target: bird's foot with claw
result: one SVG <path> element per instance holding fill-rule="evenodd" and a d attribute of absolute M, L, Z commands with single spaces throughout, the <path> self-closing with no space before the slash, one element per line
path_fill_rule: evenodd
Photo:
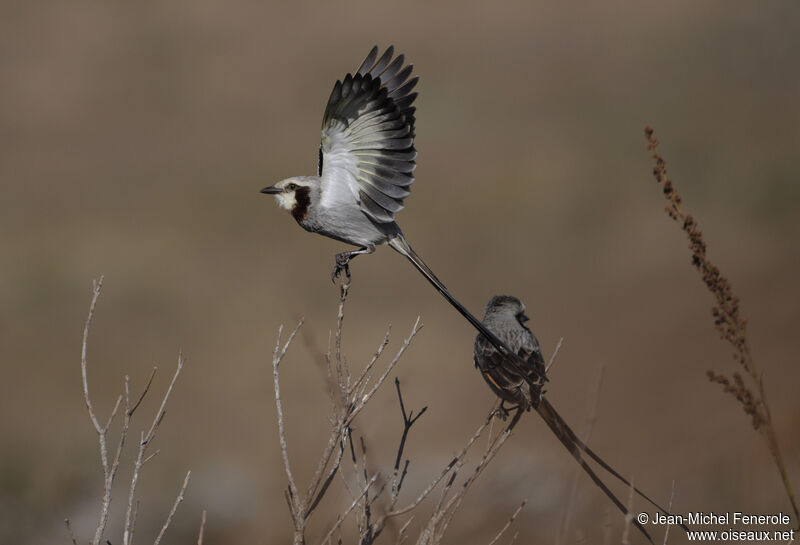
<path fill-rule="evenodd" d="M 496 411 L 495 409 L 494 415 L 500 418 L 501 420 L 506 421 L 511 411 L 517 408 L 515 405 L 509 408 L 505 407 L 504 402 L 501 402 L 500 406 Z"/>
<path fill-rule="evenodd" d="M 333 283 L 336 283 L 336 279 L 340 277 L 343 272 L 345 276 L 345 282 L 349 283 L 351 276 L 349 268 L 349 263 L 350 257 L 345 254 L 336 254 L 336 263 L 334 268 L 331 274 L 331 279 Z"/>
<path fill-rule="evenodd" d="M 539 405 L 544 397 L 545 392 L 547 391 L 543 389 L 540 389 L 537 396 L 535 401 L 534 408 L 538 408 Z"/>

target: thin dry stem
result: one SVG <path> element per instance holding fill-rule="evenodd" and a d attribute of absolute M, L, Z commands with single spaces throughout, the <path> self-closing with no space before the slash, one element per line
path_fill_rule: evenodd
<path fill-rule="evenodd" d="M 467 446 L 456 460 L 450 464 L 452 471 L 450 477 L 443 488 L 440 498 L 429 520 L 418 541 L 418 545 L 439 543 L 442 539 L 464 497 L 474 483 L 494 457 L 510 435 L 512 430 L 521 417 L 522 411 L 519 409 L 506 428 L 497 435 L 484 452 L 480 462 L 476 466 L 472 473 L 450 499 L 446 499 L 461 468 L 465 462 L 464 456 L 468 448 L 477 438 L 478 434 L 474 435 L 470 440 Z M 486 421 L 478 431 L 483 431 L 495 414 L 491 412 Z"/>
<path fill-rule="evenodd" d="M 368 401 L 380 387 L 403 355 L 412 342 L 414 337 L 418 334 L 422 327 L 421 318 L 418 316 L 410 334 L 404 341 L 397 353 L 386 369 L 373 386 L 367 393 L 362 396 L 360 400 L 356 399 L 352 400 L 358 404 L 349 416 L 348 423 L 351 422 L 364 407 Z"/>
<path fill-rule="evenodd" d="M 562 346 L 564 339 L 563 335 L 559 340 L 551 357 L 547 365 L 545 370 L 545 374 L 549 373 L 550 370 L 555 362 L 557 356 Z"/>
<path fill-rule="evenodd" d="M 434 478 L 415 500 L 404 507 L 390 512 L 387 516 L 398 516 L 406 513 L 417 507 L 432 491 L 439 483 L 446 476 L 450 473 L 465 456 L 469 449 L 480 436 L 492 419 L 492 414 L 490 417 L 480 425 L 461 450 L 442 470 L 438 476 Z M 487 449 L 491 447 L 487 446 Z"/>
<path fill-rule="evenodd" d="M 69 519 L 65 517 L 64 521 L 65 523 L 73 545 L 77 545 L 77 542 Z"/>
<path fill-rule="evenodd" d="M 95 414 L 89 393 L 87 370 L 87 361 L 88 339 L 92 321 L 94 315 L 97 302 L 101 293 L 104 278 L 102 275 L 98 281 L 93 281 L 93 295 L 84 329 L 81 356 L 81 363 L 84 399 L 90 418 L 97 433 L 103 435 L 105 430 L 100 424 Z M 107 464 L 107 458 L 104 458 L 104 469 Z"/>
<path fill-rule="evenodd" d="M 104 474 L 104 484 L 99 521 L 91 545 L 99 545 L 108 522 L 112 486 L 118 465 L 118 458 L 109 466 L 107 442 L 108 427 L 111 422 L 111 417 L 106 426 L 101 426 L 93 407 L 89 393 L 88 380 L 88 365 L 87 358 L 89 334 L 96 307 L 101 292 L 104 277 L 102 275 L 97 281 L 93 282 L 93 294 L 84 328 L 81 355 L 81 363 L 83 394 L 89 416 L 98 437 L 102 469 Z M 115 414 L 120 403 L 119 398 L 111 415 Z M 120 447 L 124 440 L 124 433 L 120 441 Z"/>
<path fill-rule="evenodd" d="M 673 479 L 671 489 L 671 493 L 668 505 L 668 512 L 672 512 L 673 501 L 674 499 L 676 487 L 675 482 Z M 668 538 L 671 525 L 667 523 L 666 527 L 663 541 L 663 545 L 667 545 Z"/>
<path fill-rule="evenodd" d="M 690 241 L 691 263 L 700 273 L 704 283 L 716 300 L 712 310 L 714 325 L 721 337 L 734 348 L 733 358 L 749 376 L 756 389 L 756 394 L 747 386 L 739 373 L 733 373 L 732 378 L 709 370 L 706 374 L 710 381 L 721 384 L 725 392 L 731 394 L 738 400 L 746 414 L 750 417 L 753 428 L 761 432 L 766 442 L 780 475 L 797 523 L 800 530 L 800 513 L 778 442 L 767 399 L 763 376 L 752 357 L 747 334 L 747 320 L 740 314 L 740 301 L 733 291 L 731 283 L 707 257 L 707 245 L 694 217 L 683 209 L 683 201 L 672 180 L 668 177 L 666 163 L 658 150 L 658 143 L 650 126 L 645 128 L 647 147 L 655 161 L 653 172 L 655 180 L 661 187 L 667 203 L 666 213 L 680 225 Z"/>
<path fill-rule="evenodd" d="M 294 544 L 305 544 L 305 533 L 310 517 L 325 496 L 338 473 L 350 497 L 350 503 L 340 514 L 321 542 L 330 544 L 348 516 L 354 513 L 353 522 L 358 532 L 360 545 L 372 545 L 385 529 L 389 520 L 407 514 L 421 504 L 443 480 L 441 497 L 431 516 L 431 522 L 420 537 L 419 543 L 439 543 L 469 489 L 497 453 L 521 415 L 517 414 L 507 428 L 491 438 L 480 460 L 464 482 L 455 483 L 468 451 L 493 420 L 493 411 L 457 455 L 425 488 L 412 502 L 398 509 L 397 504 L 410 464 L 404 454 L 411 428 L 425 411 L 424 407 L 416 412 L 406 410 L 399 382 L 395 379 L 403 426 L 390 477 L 378 482 L 378 474 L 371 470 L 366 438 L 358 437 L 360 448 L 354 443 L 353 422 L 385 382 L 422 327 L 419 317 L 391 361 L 380 371 L 375 369 L 389 342 L 390 328 L 364 368 L 354 377 L 349 368 L 343 348 L 344 307 L 348 291 L 348 283 L 342 286 L 336 320 L 336 330 L 331 332 L 326 367 L 331 403 L 330 429 L 328 439 L 305 491 L 297 485 L 291 466 L 286 437 L 286 422 L 281 399 L 279 364 L 291 344 L 294 333 L 283 344 L 281 326 L 273 355 L 273 373 L 281 453 L 289 483 L 285 495 L 294 526 Z M 406 539 L 410 521 L 409 517 L 402 524 L 396 537 L 398 544 Z M 353 470 L 347 471 L 342 465 L 345 448 L 350 452 Z M 504 529 L 518 516 L 518 509 Z"/>
<path fill-rule="evenodd" d="M 599 394 L 605 367 L 601 362 L 598 368 L 595 379 L 590 386 L 588 398 L 586 419 L 584 425 L 580 438 L 584 444 L 588 444 L 592 432 L 597 418 L 597 406 L 599 399 Z M 566 542 L 579 483 L 579 478 L 582 472 L 580 466 L 574 466 L 571 482 L 570 492 L 567 497 L 567 502 L 562 517 L 560 530 L 556 540 L 556 545 Z"/>
<path fill-rule="evenodd" d="M 108 523 L 110 506 L 112 498 L 111 493 L 133 416 L 150 389 L 156 371 L 155 367 L 135 402 L 131 405 L 130 380 L 129 376 L 125 375 L 123 395 L 118 396 L 111 412 L 104 425 L 100 424 L 91 399 L 88 382 L 88 340 L 92 322 L 103 283 L 102 275 L 99 280 L 93 283 L 93 293 L 87 318 L 84 328 L 81 351 L 81 369 L 83 398 L 93 427 L 97 433 L 104 479 L 100 510 L 100 518 L 91 541 L 91 545 L 100 545 Z M 131 545 L 139 503 L 134 501 L 135 489 L 139 476 L 139 469 L 159 451 L 144 459 L 146 448 L 154 437 L 158 428 L 164 417 L 166 405 L 183 364 L 183 357 L 181 353 L 178 360 L 178 367 L 147 434 L 142 434 L 132 478 L 125 518 L 123 541 L 124 545 Z M 113 459 L 109 459 L 107 439 L 108 431 L 121 407 L 124 407 L 120 432 Z M 188 475 L 178 499 L 160 536 L 172 520 L 177 505 L 183 497 L 183 493 L 188 482 Z M 77 543 L 68 518 L 66 522 L 73 544 Z"/>
<path fill-rule="evenodd" d="M 175 372 L 162 399 L 160 406 L 154 417 L 150 427 L 147 432 L 141 432 L 139 444 L 130 484 L 123 536 L 123 545 L 131 545 L 135 529 L 135 518 L 133 514 L 134 499 L 141 469 L 145 462 L 153 457 L 145 457 L 147 450 L 155 437 L 166 412 L 166 406 L 173 391 L 176 382 L 183 368 L 184 362 L 184 356 L 180 351 Z M 155 367 L 145 388 L 148 389 L 155 371 Z M 126 389 L 126 408 L 128 401 Z"/>
<path fill-rule="evenodd" d="M 400 528 L 398 532 L 396 541 L 396 545 L 401 545 L 407 538 L 407 532 L 410 525 L 414 518 L 412 515 Z"/>
<path fill-rule="evenodd" d="M 630 482 L 629 491 L 627 505 L 626 503 L 627 512 L 624 516 L 624 520 L 625 522 L 621 541 L 622 545 L 630 545 L 630 530 L 632 526 L 633 516 L 632 510 L 634 494 L 634 479 L 632 475 L 629 480 Z"/>
<path fill-rule="evenodd" d="M 490 541 L 488 545 L 495 545 L 514 522 L 516 518 L 527 503 L 527 499 L 524 499 L 503 527 L 494 538 Z M 516 538 L 516 536 L 513 536 L 512 543 Z"/>
<path fill-rule="evenodd" d="M 159 545 L 166 531 L 170 525 L 173 519 L 179 505 L 183 501 L 186 488 L 187 488 L 191 473 L 189 470 L 186 475 L 183 483 L 170 511 L 166 520 L 154 542 L 154 545 Z"/>
<path fill-rule="evenodd" d="M 272 357 L 274 386 L 281 452 L 285 470 L 289 483 L 290 496 L 289 497 L 292 508 L 292 515 L 295 520 L 295 528 L 297 529 L 300 524 L 299 515 L 299 494 L 291 468 L 286 437 L 285 427 L 282 404 L 280 394 L 279 365 L 296 334 L 303 322 L 301 319 L 281 349 L 281 338 L 283 330 L 283 324 L 279 327 L 276 344 Z"/>
<path fill-rule="evenodd" d="M 366 495 L 369 489 L 378 477 L 378 474 L 374 474 L 368 481 L 358 496 L 354 499 L 350 505 L 337 519 L 337 520 L 321 542 L 323 543 L 327 543 L 335 532 L 340 526 L 341 524 L 358 504 L 360 499 L 365 495 Z"/>
<path fill-rule="evenodd" d="M 292 471 L 286 438 L 286 426 L 280 392 L 279 366 L 301 324 L 295 330 L 281 346 L 283 327 L 279 329 L 277 342 L 273 355 L 273 374 L 281 452 L 289 484 L 286 496 L 294 526 L 294 544 L 305 543 L 305 530 L 309 517 L 320 503 L 340 469 L 345 443 L 350 434 L 350 424 L 385 381 L 391 371 L 405 352 L 413 338 L 421 327 L 419 318 L 393 360 L 370 387 L 372 371 L 388 343 L 389 330 L 372 358 L 354 381 L 342 351 L 344 311 L 349 285 L 346 281 L 341 288 L 336 330 L 333 334 L 333 355 L 329 349 L 326 357 L 332 410 L 330 434 L 305 492 L 301 494 Z M 370 499 L 366 467 L 366 460 L 358 473 L 364 475 L 363 485 L 358 487 L 359 493 L 354 495 L 352 509 L 361 502 L 367 512 L 371 503 L 380 492 Z M 341 523 L 340 521 L 329 533 L 330 538 Z M 364 528 L 373 526 L 367 518 Z M 350 489 L 347 479 L 342 476 L 346 487 Z"/>
<path fill-rule="evenodd" d="M 204 533 L 206 522 L 206 518 L 207 514 L 206 510 L 202 510 L 201 522 L 198 536 L 197 545 L 203 545 Z"/>
<path fill-rule="evenodd" d="M 610 507 L 607 506 L 604 513 L 603 522 L 603 545 L 608 545 L 611 543 L 612 531 L 611 512 Z"/>
<path fill-rule="evenodd" d="M 494 457 L 511 434 L 511 430 L 518 420 L 514 419 L 511 423 L 508 428 L 499 435 L 492 446 L 483 456 L 481 460 L 474 470 L 472 474 L 448 503 L 445 509 L 446 513 L 444 521 L 438 533 L 440 540 L 449 526 L 456 512 L 467 492 Z M 518 411 L 517 416 L 522 414 Z"/>
<path fill-rule="evenodd" d="M 388 326 L 384 337 L 381 343 L 376 350 L 372 357 L 372 358 L 348 391 L 348 396 L 351 396 L 356 388 L 360 388 L 358 397 L 363 397 L 364 389 L 369 382 L 371 370 L 382 354 L 389 342 L 391 326 Z"/>

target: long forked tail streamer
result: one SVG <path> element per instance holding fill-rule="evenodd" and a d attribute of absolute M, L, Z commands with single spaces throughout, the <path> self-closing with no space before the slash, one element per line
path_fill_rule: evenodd
<path fill-rule="evenodd" d="M 542 398 L 536 409 L 551 430 L 593 481 L 625 515 L 630 515 L 629 511 L 588 465 L 581 454 L 586 454 L 610 474 L 629 487 L 632 484 L 582 442 L 546 399 Z M 520 375 L 530 382 L 520 363 L 518 355 L 511 351 L 454 297 L 433 272 L 410 246 L 401 234 L 389 240 L 390 246 L 408 259 L 423 275 L 450 303 L 463 316 L 503 354 Z M 634 486 L 634 492 L 667 515 L 672 514 Z M 652 538 L 634 516 L 631 521 L 652 544 Z M 679 524 L 684 530 L 689 531 L 685 525 Z M 539 384 L 530 386 L 540 388 Z M 547 380 L 545 376 L 541 380 Z"/>
<path fill-rule="evenodd" d="M 632 484 L 604 461 L 579 439 L 573 431 L 546 398 L 543 398 L 536 409 L 539 414 L 551 430 L 594 482 L 612 501 L 625 515 L 631 515 L 628 510 L 591 469 L 583 458 L 582 453 L 587 454 L 603 468 L 630 488 Z M 633 490 L 641 497 L 666 515 L 671 516 L 672 514 L 633 485 Z M 652 542 L 652 538 L 634 516 L 631 522 Z M 681 523 L 681 528 L 688 532 L 689 528 Z"/>
<path fill-rule="evenodd" d="M 533 384 L 524 370 L 525 364 L 517 354 L 508 349 L 506 345 L 491 332 L 453 296 L 431 270 L 409 245 L 401 233 L 389 240 L 388 244 L 399 253 L 405 256 L 423 275 L 447 300 L 463 316 L 503 354 L 507 360 L 515 369 L 531 386 L 537 390 L 541 389 L 541 384 Z M 548 380 L 543 374 L 538 377 L 543 382 Z"/>

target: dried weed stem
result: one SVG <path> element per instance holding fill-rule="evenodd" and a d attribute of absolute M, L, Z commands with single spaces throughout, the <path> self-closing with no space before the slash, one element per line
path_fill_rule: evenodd
<path fill-rule="evenodd" d="M 800 514 L 781 453 L 768 404 L 762 375 L 752 357 L 747 335 L 747 321 L 740 315 L 740 302 L 729 281 L 707 257 L 707 245 L 694 217 L 684 210 L 682 199 L 673 182 L 668 176 L 665 161 L 658 151 L 658 141 L 654 135 L 654 130 L 649 126 L 645 128 L 647 147 L 655 161 L 653 174 L 667 201 L 666 213 L 678 223 L 689 238 L 692 264 L 701 274 L 703 282 L 714 297 L 716 302 L 712 309 L 715 327 L 723 340 L 729 342 L 734 349 L 733 357 L 755 386 L 755 392 L 747 385 L 741 373 L 735 371 L 730 377 L 710 370 L 706 373 L 709 380 L 722 385 L 725 392 L 734 396 L 751 419 L 752 426 L 762 434 L 778 469 L 797 522 L 800 524 Z"/>

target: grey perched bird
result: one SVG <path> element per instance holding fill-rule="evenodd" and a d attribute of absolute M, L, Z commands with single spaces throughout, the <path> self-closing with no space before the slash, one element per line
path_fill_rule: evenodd
<path fill-rule="evenodd" d="M 504 416 L 508 413 L 503 403 L 509 402 L 516 408 L 527 411 L 532 407 L 537 407 L 542 399 L 542 389 L 531 386 L 531 378 L 545 375 L 545 366 L 538 340 L 525 324 L 529 319 L 524 304 L 514 296 L 499 295 L 492 298 L 486 306 L 483 324 L 523 360 L 522 370 L 526 376 L 521 376 L 518 370 L 505 364 L 505 359 L 483 335 L 477 334 L 474 345 L 474 360 L 484 379 L 496 395 L 502 399 L 501 411 Z"/>
<path fill-rule="evenodd" d="M 652 539 L 645 529 L 595 473 L 583 458 L 583 454 L 587 455 L 613 476 L 630 487 L 630 483 L 579 439 L 572 430 L 544 396 L 542 391 L 533 387 L 529 378 L 539 376 L 545 372 L 544 362 L 538 340 L 526 325 L 528 318 L 525 305 L 517 297 L 501 295 L 492 298 L 487 304 L 483 323 L 491 331 L 524 361 L 521 375 L 518 368 L 507 364 L 508 359 L 501 356 L 493 345 L 479 333 L 474 344 L 474 361 L 488 385 L 501 400 L 501 414 L 507 415 L 506 402 L 513 404 L 517 411 L 512 422 L 512 427 L 524 411 L 534 408 L 544 420 L 551 430 L 594 482 L 624 514 L 632 516 L 631 521 L 652 543 Z M 668 511 L 656 503 L 634 486 L 639 495 L 665 514 L 670 515 Z M 687 526 L 680 524 L 687 532 Z"/>
<path fill-rule="evenodd" d="M 358 255 L 373 253 L 378 245 L 387 244 L 408 259 L 443 296 L 511 362 L 507 365 L 518 368 L 524 363 L 490 332 L 456 299 L 409 245 L 395 219 L 395 214 L 404 207 L 403 201 L 410 193 L 417 152 L 414 147 L 414 101 L 417 95 L 413 90 L 418 81 L 417 77 L 410 78 L 413 65 L 404 66 L 404 55 L 394 56 L 394 48 L 390 46 L 379 58 L 377 46 L 373 48 L 354 75 L 348 74 L 334 85 L 324 113 L 317 176 L 292 176 L 260 191 L 274 195 L 279 206 L 289 211 L 300 226 L 307 230 L 356 246 L 357 250 L 338 253 L 332 276 L 333 280 L 343 272 L 350 278 L 349 261 Z M 534 383 L 544 380 L 543 373 Z"/>

